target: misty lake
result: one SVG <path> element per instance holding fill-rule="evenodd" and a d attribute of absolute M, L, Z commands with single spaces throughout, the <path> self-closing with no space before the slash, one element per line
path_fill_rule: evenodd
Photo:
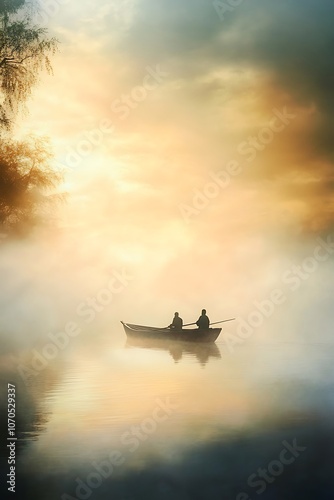
<path fill-rule="evenodd" d="M 80 0 L 0 0 L 0 500 L 334 500 L 334 193 L 333 0 Z M 174 334 L 174 341 L 129 341 L 146 330 L 147 338 Z M 222 333 L 207 331 L 210 324 L 223 326 Z M 185 327 L 198 326 L 200 331 L 182 332 L 182 320 Z M 202 334 L 216 343 L 204 345 Z"/>
<path fill-rule="evenodd" d="M 114 343 L 112 335 L 77 343 L 25 384 L 11 368 L 11 354 L 2 356 L 2 380 L 15 381 L 17 388 L 17 498 L 31 500 L 78 499 L 125 500 L 168 499 L 246 500 L 259 498 L 280 500 L 332 498 L 334 487 L 334 464 L 333 409 L 334 405 L 333 364 L 334 346 L 326 344 L 266 343 L 246 342 L 230 352 L 222 341 L 210 346 L 190 345 L 186 343 L 161 343 L 152 345 L 146 341 L 133 345 L 124 339 Z"/>

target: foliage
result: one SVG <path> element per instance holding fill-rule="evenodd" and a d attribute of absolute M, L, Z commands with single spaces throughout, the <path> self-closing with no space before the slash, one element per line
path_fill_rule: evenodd
<path fill-rule="evenodd" d="M 47 38 L 47 31 L 43 28 L 31 25 L 29 18 L 21 20 L 10 20 L 8 6 L 6 11 L 2 13 L 2 7 L 10 3 L 3 0 L 0 0 L 0 20 L 2 20 L 2 26 L 0 29 L 0 91 L 2 95 L 2 101 L 0 104 L 0 124 L 8 130 L 11 125 L 19 104 L 23 104 L 31 94 L 33 88 L 37 82 L 41 70 L 45 69 L 49 72 L 52 72 L 49 56 L 55 53 L 57 46 L 57 41 L 53 38 Z M 15 4 L 20 5 L 25 3 L 18 0 Z M 13 6 L 12 10 L 17 10 Z"/>
<path fill-rule="evenodd" d="M 52 190 L 60 180 L 60 175 L 50 167 L 49 162 L 51 155 L 49 151 L 49 146 L 45 139 L 38 138 L 34 138 L 23 142 L 11 141 L 0 142 L 1 149 L 0 162 L 0 224 L 11 225 L 15 225 L 20 222 L 31 223 L 35 221 L 38 216 L 41 206 L 45 209 L 49 208 L 52 203 L 58 199 L 58 196 L 52 194 Z"/>
<path fill-rule="evenodd" d="M 13 125 L 15 116 L 19 108 L 31 94 L 41 71 L 45 69 L 51 73 L 50 55 L 54 54 L 57 48 L 57 41 L 53 38 L 48 38 L 46 29 L 31 24 L 29 16 L 18 16 L 17 12 L 25 11 L 27 4 L 25 0 L 0 0 L 0 225 L 21 227 L 23 223 L 32 223 L 57 197 L 49 192 L 61 178 L 49 165 L 51 157 L 47 142 L 42 139 L 32 139 L 24 141 L 14 141 L 9 135 Z"/>
<path fill-rule="evenodd" d="M 25 0 L 0 0 L 0 15 L 8 15 L 15 12 L 19 9 L 23 7 L 25 3 Z"/>

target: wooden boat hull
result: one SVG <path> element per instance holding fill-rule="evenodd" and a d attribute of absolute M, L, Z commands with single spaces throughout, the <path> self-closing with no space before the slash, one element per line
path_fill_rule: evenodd
<path fill-rule="evenodd" d="M 128 338 L 133 338 L 135 337 L 140 338 L 155 339 L 179 341 L 193 342 L 210 343 L 215 342 L 221 332 L 222 328 L 212 328 L 205 330 L 197 329 L 182 329 L 181 331 L 177 331 L 167 328 L 149 327 L 147 326 L 137 325 L 121 322 Z"/>

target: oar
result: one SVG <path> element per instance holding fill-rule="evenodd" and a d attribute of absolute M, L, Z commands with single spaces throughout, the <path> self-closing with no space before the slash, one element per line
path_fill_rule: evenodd
<path fill-rule="evenodd" d="M 236 319 L 237 318 L 231 318 L 233 319 L 229 319 L 216 322 L 212 323 L 210 323 L 210 325 L 214 325 L 226 322 L 232 321 Z M 196 325 L 196 322 L 194 323 L 183 325 L 183 327 L 189 326 Z"/>
<path fill-rule="evenodd" d="M 212 323 L 209 324 L 211 325 L 215 325 L 221 323 L 232 321 L 236 320 L 236 318 L 231 318 L 233 319 L 229 319 L 225 320 Z"/>

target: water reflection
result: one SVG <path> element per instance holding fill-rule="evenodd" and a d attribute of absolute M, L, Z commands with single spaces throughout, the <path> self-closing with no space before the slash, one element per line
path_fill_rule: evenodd
<path fill-rule="evenodd" d="M 125 345 L 126 348 L 136 348 L 157 350 L 169 352 L 175 363 L 177 363 L 182 360 L 185 356 L 189 356 L 196 360 L 203 367 L 212 359 L 221 359 L 221 354 L 217 345 L 213 343 L 209 344 L 177 341 L 161 340 L 150 339 L 128 338 Z"/>
<path fill-rule="evenodd" d="M 305 349 L 288 346 L 246 346 L 234 355 L 224 354 L 222 363 L 218 346 L 183 345 L 178 353 L 173 352 L 173 346 L 158 343 L 115 347 L 109 337 L 94 344 L 94 349 L 87 343 L 77 344 L 75 350 L 66 353 L 66 363 L 59 359 L 50 365 L 26 386 L 18 380 L 21 450 L 18 458 L 19 498 L 26 500 L 64 500 L 86 498 L 125 500 L 144 500 L 172 498 L 183 500 L 254 500 L 265 485 L 261 498 L 275 500 L 315 499 L 328 500 L 334 488 L 333 389 L 332 351 L 327 348 Z M 299 455 L 288 464 L 277 463 L 284 447 L 292 448 L 296 442 Z M 269 481 L 259 477 L 259 468 L 269 471 Z M 200 361 L 203 351 L 207 360 L 206 370 L 202 370 Z M 1 374 L 3 378 L 15 379 L 14 371 Z M 176 364 L 173 356 L 180 357 L 183 362 Z M 283 456 L 291 461 L 291 451 Z"/>

